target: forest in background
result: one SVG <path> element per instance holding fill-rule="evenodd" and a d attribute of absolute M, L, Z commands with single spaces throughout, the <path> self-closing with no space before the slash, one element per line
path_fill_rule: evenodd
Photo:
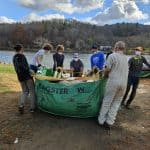
<path fill-rule="evenodd" d="M 142 46 L 146 48 L 146 52 L 150 52 L 150 25 L 144 25 L 137 23 L 119 23 L 111 25 L 100 26 L 92 25 L 93 24 L 79 22 L 75 20 L 54 20 L 56 19 L 50 21 L 34 22 L 27 23 L 23 24 L 24 23 L 6 24 L 0 24 L 0 50 L 12 50 L 13 46 L 17 43 L 22 43 L 27 51 L 34 51 L 40 48 L 44 42 L 48 42 L 52 44 L 55 48 L 57 44 L 63 44 L 65 47 L 65 52 L 74 52 L 74 51 L 82 53 L 88 52 L 92 44 L 96 44 L 99 46 L 113 46 L 116 41 L 121 40 L 125 41 L 127 46 L 128 54 L 131 50 L 131 49 L 137 46 Z"/>

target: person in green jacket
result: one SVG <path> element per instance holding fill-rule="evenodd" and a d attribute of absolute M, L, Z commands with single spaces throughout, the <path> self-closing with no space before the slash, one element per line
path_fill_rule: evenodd
<path fill-rule="evenodd" d="M 129 66 L 128 82 L 125 94 L 122 101 L 122 105 L 126 105 L 124 106 L 129 109 L 130 108 L 130 104 L 131 104 L 136 95 L 136 92 L 139 84 L 140 74 L 142 70 L 143 66 L 143 64 L 147 65 L 150 69 L 150 65 L 147 61 L 144 56 L 141 55 L 144 49 L 143 47 L 137 47 L 133 50 L 135 50 L 135 56 L 131 57 L 128 62 Z M 131 87 L 132 87 L 132 90 L 130 96 L 129 94 L 129 98 L 125 104 L 125 102 Z"/>

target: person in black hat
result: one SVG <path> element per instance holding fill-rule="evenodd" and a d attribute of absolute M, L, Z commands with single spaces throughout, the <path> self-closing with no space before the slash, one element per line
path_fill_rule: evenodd
<path fill-rule="evenodd" d="M 24 107 L 25 101 L 26 100 L 28 95 L 30 96 L 31 101 L 30 112 L 34 112 L 35 108 L 35 103 L 36 99 L 35 92 L 34 82 L 32 76 L 30 74 L 29 66 L 26 58 L 23 53 L 23 46 L 21 44 L 17 44 L 14 48 L 16 52 L 16 53 L 13 57 L 13 63 L 15 70 L 17 74 L 18 79 L 20 83 L 22 90 L 21 98 L 19 104 L 19 110 L 22 115 L 24 111 Z"/>
<path fill-rule="evenodd" d="M 91 68 L 92 70 L 95 66 L 96 67 L 100 70 L 102 70 L 104 65 L 105 59 L 104 53 L 100 51 L 98 51 L 97 45 L 93 45 L 91 49 L 91 50 L 93 53 L 93 55 L 91 57 Z"/>
<path fill-rule="evenodd" d="M 77 77 L 81 77 L 83 73 L 84 66 L 82 62 L 79 58 L 78 53 L 74 53 L 73 58 L 73 59 L 70 63 L 70 69 L 72 70 L 72 74 L 74 74 L 70 76 Z"/>

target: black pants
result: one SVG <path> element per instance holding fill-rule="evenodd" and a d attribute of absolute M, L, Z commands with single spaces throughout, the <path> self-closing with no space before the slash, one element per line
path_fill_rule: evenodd
<path fill-rule="evenodd" d="M 131 87 L 132 85 L 132 90 L 128 100 L 127 99 L 126 105 L 128 105 L 129 106 L 135 97 L 137 88 L 138 88 L 139 81 L 139 77 L 131 76 L 128 77 L 128 82 L 125 94 L 123 98 L 122 103 L 123 105 L 125 102 Z"/>

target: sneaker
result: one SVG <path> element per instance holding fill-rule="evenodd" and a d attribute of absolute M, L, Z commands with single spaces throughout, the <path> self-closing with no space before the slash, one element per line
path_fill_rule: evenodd
<path fill-rule="evenodd" d="M 110 130 L 112 126 L 105 122 L 104 125 L 103 125 L 106 130 Z"/>
<path fill-rule="evenodd" d="M 131 109 L 129 104 L 126 104 L 125 107 L 127 109 Z"/>
<path fill-rule="evenodd" d="M 125 103 L 123 102 L 121 102 L 121 106 L 125 106 Z"/>
<path fill-rule="evenodd" d="M 35 112 L 35 109 L 30 109 L 30 112 L 33 113 Z"/>
<path fill-rule="evenodd" d="M 19 114 L 24 114 L 24 106 L 19 106 L 18 111 L 21 113 Z"/>

